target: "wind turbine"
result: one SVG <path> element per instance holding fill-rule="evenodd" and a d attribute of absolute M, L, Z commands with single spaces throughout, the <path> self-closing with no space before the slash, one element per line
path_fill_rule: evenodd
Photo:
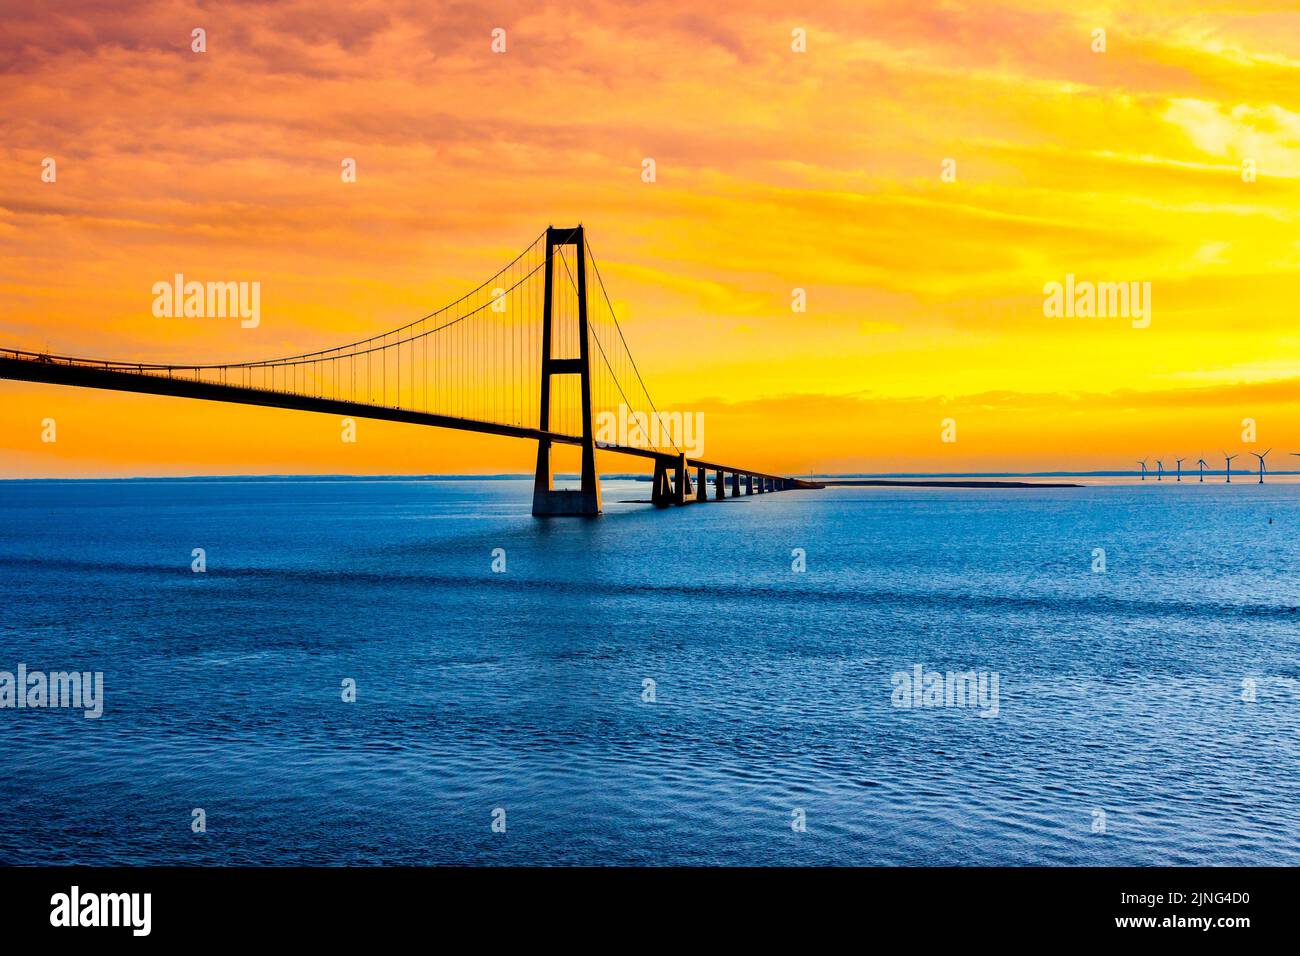
<path fill-rule="evenodd" d="M 1177 474 L 1176 481 L 1181 483 L 1181 462 L 1186 459 L 1179 458 L 1176 459 L 1177 467 Z"/>
<path fill-rule="evenodd" d="M 1141 467 L 1141 480 L 1145 481 L 1146 476 L 1147 472 L 1147 465 L 1146 458 L 1137 462 Z M 1296 453 L 1294 454 L 1300 455 L 1300 453 Z"/>
<path fill-rule="evenodd" d="M 1231 462 L 1237 455 L 1228 456 L 1225 450 L 1223 453 L 1226 460 L 1226 466 L 1225 471 L 1226 479 L 1226 483 L 1230 483 L 1231 479 Z"/>
<path fill-rule="evenodd" d="M 1163 471 L 1163 465 L 1162 461 L 1158 459 L 1157 462 L 1158 473 L 1157 476 L 1157 481 L 1162 481 Z"/>
<path fill-rule="evenodd" d="M 1271 452 L 1271 448 L 1262 453 L 1252 453 L 1259 461 L 1259 483 L 1264 484 L 1264 474 L 1266 469 L 1265 462 L 1266 455 Z"/>
<path fill-rule="evenodd" d="M 1204 468 L 1207 464 L 1203 458 L 1198 459 L 1198 464 L 1200 468 L 1200 473 L 1199 482 L 1203 484 L 1204 476 Z"/>

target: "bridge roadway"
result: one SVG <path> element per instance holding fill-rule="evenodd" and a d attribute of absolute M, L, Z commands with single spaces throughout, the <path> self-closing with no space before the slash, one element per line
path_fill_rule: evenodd
<path fill-rule="evenodd" d="M 280 391 L 188 379 L 172 373 L 158 374 L 167 367 L 140 365 L 137 371 L 128 371 L 129 365 L 11 350 L 0 350 L 0 379 L 93 388 L 297 410 L 445 428 L 538 441 L 582 446 L 583 437 L 527 427 Z M 656 463 L 652 499 L 657 506 L 707 500 L 704 491 L 706 471 L 716 472 L 715 498 L 797 488 L 818 488 L 819 483 L 649 449 L 598 443 L 599 450 L 650 459 Z M 732 493 L 726 494 L 727 476 L 731 476 Z M 694 483 L 689 473 L 696 471 Z"/>

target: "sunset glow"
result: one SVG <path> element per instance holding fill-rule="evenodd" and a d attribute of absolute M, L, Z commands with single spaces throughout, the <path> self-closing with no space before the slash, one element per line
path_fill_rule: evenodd
<path fill-rule="evenodd" d="M 914 2 L 762 4 L 714 18 L 700 4 L 435 6 L 395 2 L 198 3 L 46 4 L 6 23 L 2 75 L 6 130 L 0 158 L 0 347 L 145 362 L 239 361 L 328 347 L 402 324 L 454 299 L 491 275 L 548 225 L 584 224 L 633 353 L 661 407 L 704 414 L 708 455 L 785 473 L 1129 469 L 1135 456 L 1205 456 L 1241 444 L 1242 419 L 1255 419 L 1261 446 L 1300 450 L 1300 229 L 1300 17 L 1293 2 L 1145 3 L 1140 11 L 1034 0 L 924 9 Z M 535 451 L 527 442 L 372 421 L 347 445 L 331 416 L 0 381 L 0 474 L 6 477 L 183 474 L 529 472 Z M 154 317 L 152 286 L 175 275 L 261 282 L 261 321 Z M 1044 316 L 1044 285 L 1066 278 L 1151 284 L 1151 321 Z M 44 418 L 58 421 L 58 442 L 40 441 Z M 941 421 L 952 418 L 958 441 L 941 443 Z M 355 158 L 356 182 L 341 181 L 340 163 Z M 206 53 L 191 51 L 193 29 L 206 30 Z M 506 30 L 506 52 L 491 51 L 493 28 Z M 807 311 L 792 311 L 792 290 L 806 290 Z M 806 30 L 806 53 L 792 50 L 793 30 Z M 600 463 L 609 472 L 638 467 L 620 458 Z M 57 181 L 42 181 L 44 159 L 56 161 Z M 655 160 L 655 182 L 642 181 L 644 159 Z"/>

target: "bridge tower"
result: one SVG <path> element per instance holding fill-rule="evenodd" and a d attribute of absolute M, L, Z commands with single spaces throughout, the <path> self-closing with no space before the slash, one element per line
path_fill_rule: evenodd
<path fill-rule="evenodd" d="M 586 249 L 583 226 L 570 228 L 548 227 L 546 234 L 546 267 L 544 282 L 539 428 L 544 432 L 550 429 L 551 375 L 579 375 L 582 413 L 581 486 L 576 490 L 554 489 L 550 439 L 539 439 L 532 512 L 533 516 L 595 516 L 602 512 L 601 490 L 596 470 L 592 410 L 586 281 Z M 552 356 L 552 317 L 556 262 L 555 249 L 562 246 L 575 246 L 579 355 L 556 358 Z"/>

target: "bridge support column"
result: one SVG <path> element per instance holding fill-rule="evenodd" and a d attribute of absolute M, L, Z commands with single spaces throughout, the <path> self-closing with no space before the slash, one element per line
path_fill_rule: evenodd
<path fill-rule="evenodd" d="M 754 495 L 754 479 L 752 475 L 745 475 L 746 483 L 745 495 Z"/>
<path fill-rule="evenodd" d="M 669 478 L 667 462 L 662 458 L 656 457 L 651 500 L 652 504 L 657 507 L 668 507 L 672 502 L 674 497 Z"/>
<path fill-rule="evenodd" d="M 560 374 L 579 374 L 582 412 L 581 482 L 578 490 L 554 489 L 550 439 L 539 439 L 532 512 L 533 516 L 592 516 L 601 514 L 602 504 L 599 477 L 596 470 L 592 415 L 586 277 L 586 247 L 582 226 L 571 228 L 547 228 L 541 356 L 539 429 L 545 432 L 550 430 L 550 376 Z M 578 301 L 577 333 L 580 349 L 578 357 L 554 358 L 552 354 L 552 316 L 554 277 L 557 263 L 554 251 L 557 246 L 574 246 L 573 255 L 576 261 L 576 285 Z"/>
<path fill-rule="evenodd" d="M 725 472 L 719 469 L 715 474 L 715 498 L 718 500 L 723 500 L 727 497 Z"/>
<path fill-rule="evenodd" d="M 731 492 L 731 497 L 739 497 L 741 493 L 740 486 L 740 475 L 737 471 L 732 473 Z"/>
<path fill-rule="evenodd" d="M 686 504 L 692 494 L 690 475 L 686 465 L 686 459 L 685 454 L 680 454 L 675 465 L 674 496 L 674 503 L 680 505 Z"/>
<path fill-rule="evenodd" d="M 695 493 L 697 502 L 707 502 L 708 498 L 707 493 L 706 470 L 703 466 L 698 466 L 696 472 L 696 486 Z"/>

